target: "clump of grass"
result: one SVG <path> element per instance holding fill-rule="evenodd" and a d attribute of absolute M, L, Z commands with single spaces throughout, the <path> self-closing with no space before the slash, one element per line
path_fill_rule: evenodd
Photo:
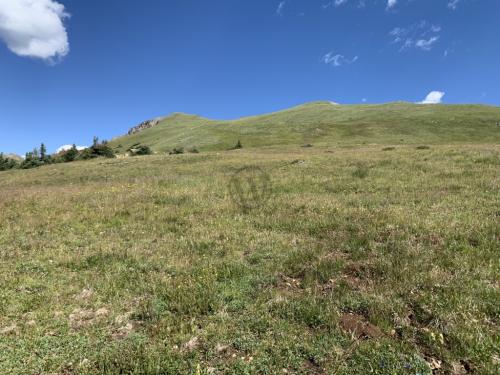
<path fill-rule="evenodd" d="M 362 179 L 366 178 L 369 174 L 370 169 L 367 165 L 363 164 L 357 164 L 353 173 L 352 174 L 353 177 Z"/>
<path fill-rule="evenodd" d="M 424 145 L 420 145 L 422 146 L 417 146 L 416 149 L 419 150 L 429 150 L 430 148 L 430 146 Z"/>
<path fill-rule="evenodd" d="M 391 151 L 395 150 L 395 147 L 386 147 L 381 150 L 383 151 Z"/>

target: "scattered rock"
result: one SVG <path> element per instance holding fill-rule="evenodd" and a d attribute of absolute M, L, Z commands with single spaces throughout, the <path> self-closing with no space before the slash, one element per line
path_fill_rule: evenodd
<path fill-rule="evenodd" d="M 227 351 L 229 347 L 230 346 L 219 344 L 217 344 L 215 349 L 218 354 L 221 354 Z"/>
<path fill-rule="evenodd" d="M 383 336 L 382 331 L 377 327 L 366 321 L 366 320 L 363 316 L 355 314 L 344 314 L 340 319 L 340 325 L 343 330 L 352 334 L 361 339 L 374 338 L 379 338 Z"/>
<path fill-rule="evenodd" d="M 492 358 L 492 363 L 495 365 L 500 365 L 500 357 L 497 355 L 493 355 Z"/>
<path fill-rule="evenodd" d="M 115 339 L 122 339 L 126 337 L 133 331 L 134 327 L 132 323 L 130 322 L 125 325 L 117 329 L 115 333 L 111 336 Z"/>
<path fill-rule="evenodd" d="M 166 119 L 164 117 L 161 117 L 145 121 L 138 125 L 132 128 L 128 131 L 128 135 L 131 135 L 142 131 L 158 125 L 163 119 Z"/>
<path fill-rule="evenodd" d="M 90 364 L 90 360 L 86 358 L 84 359 L 79 363 L 79 367 L 84 368 L 84 367 L 88 367 Z"/>
<path fill-rule="evenodd" d="M 427 357 L 426 361 L 431 369 L 432 370 L 439 370 L 441 367 L 442 361 L 432 357 L 428 358 Z"/>
<path fill-rule="evenodd" d="M 183 349 L 189 352 L 195 350 L 199 345 L 199 341 L 198 337 L 193 337 L 187 342 L 183 345 Z"/>
<path fill-rule="evenodd" d="M 1 329 L 0 330 L 0 334 L 2 334 L 7 335 L 16 333 L 17 327 L 17 325 L 16 324 L 12 324 L 12 325 L 5 327 Z"/>
<path fill-rule="evenodd" d="M 80 294 L 76 297 L 79 300 L 86 300 L 90 298 L 91 298 L 94 293 L 93 290 L 84 288 Z"/>
<path fill-rule="evenodd" d="M 281 280 L 279 282 L 279 286 L 283 289 L 300 289 L 301 285 L 301 281 L 298 279 L 293 278 L 283 274 L 281 275 L 280 276 Z"/>
<path fill-rule="evenodd" d="M 465 375 L 467 374 L 467 370 L 465 368 L 461 363 L 457 362 L 453 362 L 451 365 L 452 368 L 451 373 L 453 375 Z"/>
<path fill-rule="evenodd" d="M 133 312 L 127 312 L 127 313 L 120 315 L 118 315 L 115 319 L 115 323 L 119 325 L 124 323 L 128 321 L 133 314 Z"/>

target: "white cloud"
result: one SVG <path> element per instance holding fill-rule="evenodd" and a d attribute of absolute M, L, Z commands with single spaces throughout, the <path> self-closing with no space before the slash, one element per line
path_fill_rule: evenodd
<path fill-rule="evenodd" d="M 64 57 L 69 51 L 69 45 L 67 33 L 63 21 L 70 16 L 63 5 L 54 0 L 0 0 L 0 39 L 4 41 L 9 49 L 14 53 L 20 56 L 38 58 L 51 61 Z"/>
<path fill-rule="evenodd" d="M 334 3 L 336 7 L 340 6 L 346 3 L 349 0 L 335 0 Z"/>
<path fill-rule="evenodd" d="M 60 152 L 69 150 L 74 146 L 72 145 L 64 145 L 60 147 L 56 150 L 56 153 L 60 153 Z M 77 150 L 81 151 L 87 148 L 86 146 L 76 146 Z"/>
<path fill-rule="evenodd" d="M 343 66 L 341 65 L 347 64 L 351 64 L 357 61 L 358 60 L 358 56 L 356 56 L 351 59 L 347 58 L 343 55 L 339 54 L 335 54 L 333 51 L 328 53 L 321 58 L 321 61 L 325 63 L 325 64 L 332 65 L 336 67 Z"/>
<path fill-rule="evenodd" d="M 429 93 L 423 101 L 418 104 L 439 104 L 442 102 L 442 98 L 445 96 L 445 92 L 435 91 L 433 91 Z"/>
<path fill-rule="evenodd" d="M 395 5 L 396 7 L 397 1 L 398 0 L 388 0 L 387 4 L 387 8 L 389 9 L 394 7 Z"/>
<path fill-rule="evenodd" d="M 431 50 L 432 46 L 438 41 L 439 37 L 435 36 L 426 40 L 424 39 L 417 40 L 415 43 L 415 47 L 427 51 Z"/>
<path fill-rule="evenodd" d="M 276 14 L 280 16 L 283 16 L 283 11 L 286 4 L 286 1 L 281 1 L 278 6 L 277 11 L 276 9 Z"/>

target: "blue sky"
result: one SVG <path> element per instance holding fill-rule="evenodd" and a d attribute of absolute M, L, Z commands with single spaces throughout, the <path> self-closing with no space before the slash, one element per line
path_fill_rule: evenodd
<path fill-rule="evenodd" d="M 211 118 L 226 119 L 272 111 L 315 100 L 329 100 L 341 103 L 376 103 L 402 100 L 419 103 L 432 91 L 431 102 L 500 104 L 500 0 L 140 0 L 0 0 L 0 151 L 24 153 L 44 141 L 51 152 L 65 144 L 88 145 L 94 134 L 106 140 L 123 133 L 143 120 L 174 112 L 194 113 Z"/>

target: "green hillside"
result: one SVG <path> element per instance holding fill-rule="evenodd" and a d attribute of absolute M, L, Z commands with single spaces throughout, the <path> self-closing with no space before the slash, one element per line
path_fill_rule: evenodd
<path fill-rule="evenodd" d="M 499 336 L 499 276 L 500 206 L 499 185 L 500 145 L 466 145 L 398 146 L 390 150 L 383 146 L 333 147 L 275 147 L 171 156 L 159 155 L 117 159 L 100 159 L 48 165 L 36 169 L 1 172 L 0 192 L 0 374 L 165 375 L 331 374 L 344 375 L 399 375 L 498 374 Z M 250 203 L 248 210 L 240 202 Z"/>
<path fill-rule="evenodd" d="M 340 144 L 416 144 L 420 143 L 439 144 L 462 143 L 500 143 L 500 107 L 492 107 L 476 105 L 420 105 L 408 103 L 395 103 L 376 105 L 335 105 L 329 102 L 318 102 L 303 105 L 279 112 L 227 121 L 206 119 L 198 116 L 177 113 L 165 118 L 156 126 L 132 135 L 122 136 L 109 143 L 120 152 L 124 152 L 131 146 L 138 143 L 150 146 L 157 152 L 166 152 L 175 147 L 191 148 L 195 147 L 201 150 L 222 150 L 232 147 L 239 138 L 246 147 L 255 147 L 279 145 L 301 145 L 310 143 L 315 145 Z"/>

